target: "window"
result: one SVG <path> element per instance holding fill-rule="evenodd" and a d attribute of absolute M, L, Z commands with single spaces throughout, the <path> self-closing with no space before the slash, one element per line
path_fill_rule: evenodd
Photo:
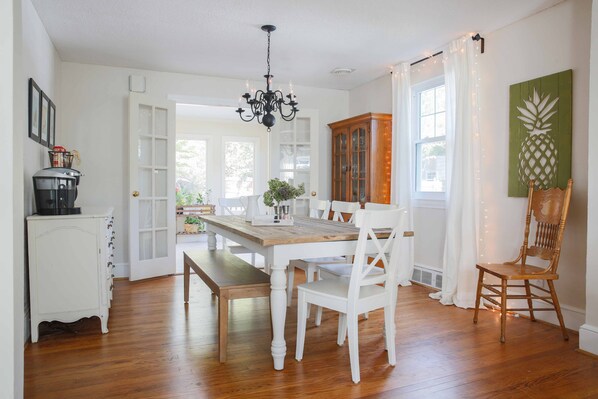
<path fill-rule="evenodd" d="M 177 204 L 187 205 L 196 204 L 198 201 L 198 194 L 204 195 L 207 191 L 207 140 L 199 139 L 178 139 L 176 142 L 176 192 Z"/>
<path fill-rule="evenodd" d="M 414 154 L 413 158 L 415 163 L 415 199 L 443 200 L 446 189 L 446 120 L 445 101 L 446 97 L 443 79 L 435 79 L 412 87 L 414 99 L 413 106 Z"/>
<path fill-rule="evenodd" d="M 254 183 L 256 179 L 256 141 L 249 139 L 239 139 L 224 140 L 224 197 L 228 198 L 251 195 L 255 192 Z"/>

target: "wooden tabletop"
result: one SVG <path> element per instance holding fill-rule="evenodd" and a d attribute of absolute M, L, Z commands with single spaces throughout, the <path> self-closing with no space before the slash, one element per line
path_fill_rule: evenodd
<path fill-rule="evenodd" d="M 315 242 L 340 241 L 357 240 L 359 231 L 354 225 L 345 223 L 299 216 L 294 216 L 294 226 L 252 226 L 250 222 L 246 222 L 242 216 L 200 215 L 199 218 L 210 225 L 215 226 L 239 235 L 266 247 L 276 245 Z M 391 231 L 381 231 L 378 235 L 379 238 L 387 238 Z"/>

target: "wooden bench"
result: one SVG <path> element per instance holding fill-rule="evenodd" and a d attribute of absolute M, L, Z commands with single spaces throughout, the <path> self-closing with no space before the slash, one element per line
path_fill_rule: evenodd
<path fill-rule="evenodd" d="M 221 363 L 226 362 L 227 348 L 228 318 L 228 301 L 234 299 L 270 296 L 270 276 L 227 251 L 219 250 L 197 250 L 195 251 L 184 252 L 184 302 L 189 303 L 189 291 L 190 269 L 194 270 L 197 275 L 202 279 L 219 299 L 218 317 L 219 351 L 219 358 Z"/>

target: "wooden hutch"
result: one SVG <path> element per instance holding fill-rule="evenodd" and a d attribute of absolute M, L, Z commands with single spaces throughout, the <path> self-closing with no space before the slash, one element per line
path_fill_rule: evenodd
<path fill-rule="evenodd" d="M 367 202 L 390 203 L 392 136 L 392 114 L 368 113 L 329 124 L 332 131 L 332 200 L 359 202 L 363 204 Z"/>

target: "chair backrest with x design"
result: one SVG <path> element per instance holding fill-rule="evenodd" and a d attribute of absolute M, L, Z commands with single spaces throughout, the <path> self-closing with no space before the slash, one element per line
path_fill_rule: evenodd
<path fill-rule="evenodd" d="M 358 210 L 355 214 L 355 224 L 359 229 L 359 233 L 350 280 L 349 291 L 349 300 L 357 301 L 360 287 L 384 283 L 387 290 L 396 289 L 396 278 L 399 259 L 399 246 L 400 240 L 406 228 L 406 211 L 401 209 L 376 211 L 368 210 Z M 382 229 L 390 230 L 390 236 L 383 242 L 377 238 L 375 230 Z M 385 268 L 385 274 L 370 273 L 380 260 Z M 372 242 L 377 252 L 368 251 L 367 246 L 368 242 Z"/>
<path fill-rule="evenodd" d="M 246 209 L 239 197 L 233 198 L 220 198 L 218 200 L 222 215 L 233 215 L 237 216 L 245 214 Z"/>
<path fill-rule="evenodd" d="M 332 221 L 338 221 L 350 223 L 353 223 L 354 219 L 354 215 L 356 211 L 360 209 L 361 206 L 359 202 L 332 201 L 331 208 L 333 214 Z M 350 216 L 348 220 L 345 220 L 345 216 L 342 214 L 349 214 Z"/>
<path fill-rule="evenodd" d="M 309 202 L 309 216 L 312 218 L 324 219 L 328 219 L 329 214 L 331 205 L 330 201 L 326 200 L 310 199 Z"/>

